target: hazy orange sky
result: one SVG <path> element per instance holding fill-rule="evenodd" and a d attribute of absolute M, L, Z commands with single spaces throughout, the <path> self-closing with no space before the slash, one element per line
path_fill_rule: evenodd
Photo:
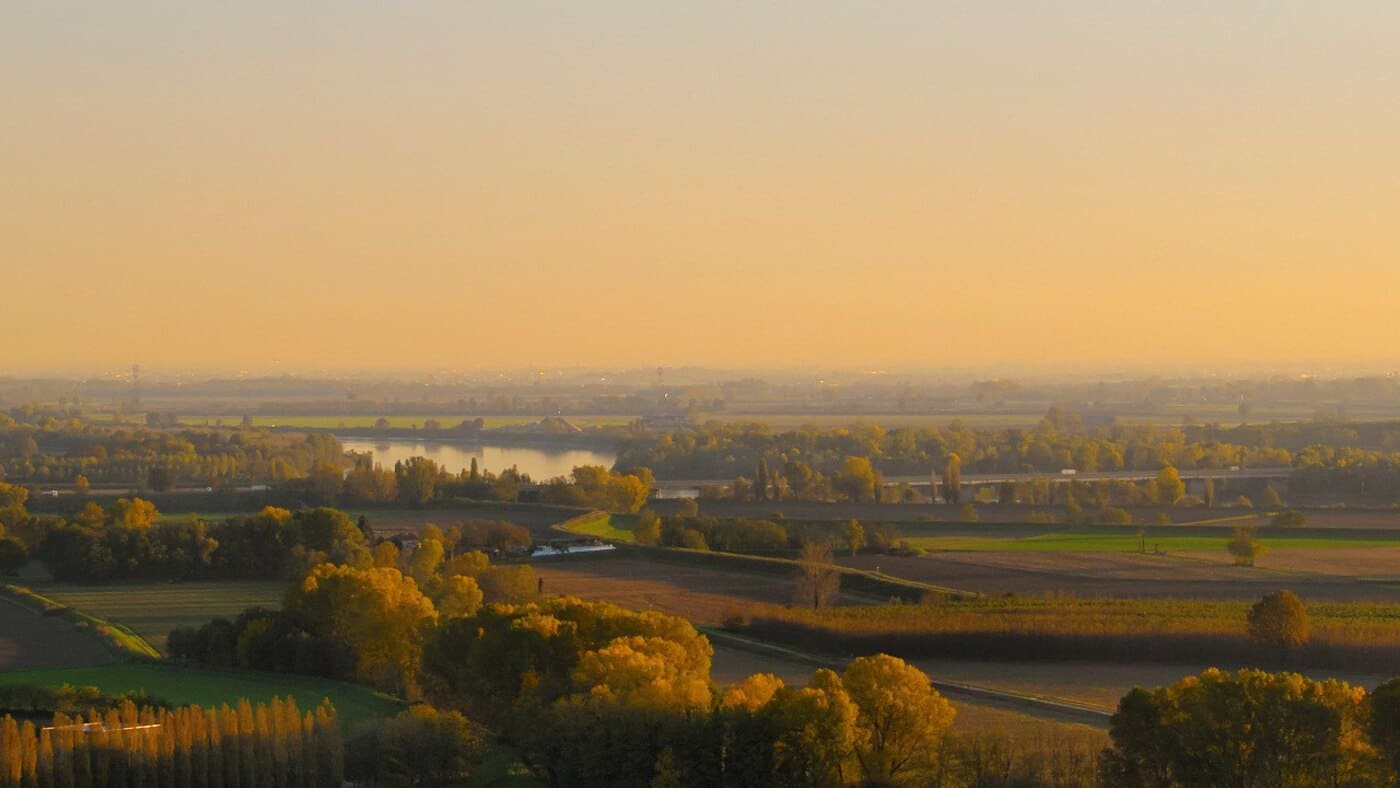
<path fill-rule="evenodd" d="M 0 268 L 9 287 L 0 309 L 0 374 L 39 366 L 472 367 L 535 364 L 800 364 L 929 366 L 1026 362 L 1118 364 L 1319 360 L 1392 364 L 1400 358 L 1395 302 L 1400 270 L 1400 4 L 1392 2 L 652 2 L 11 2 L 0 5 Z"/>

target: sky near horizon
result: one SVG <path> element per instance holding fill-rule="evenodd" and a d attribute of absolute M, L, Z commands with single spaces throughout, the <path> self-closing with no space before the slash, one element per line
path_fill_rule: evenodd
<path fill-rule="evenodd" d="M 0 269 L 9 288 L 0 311 L 0 374 L 31 368 L 129 365 L 362 368 L 641 364 L 921 366 L 1050 363 L 1112 365 L 1284 363 L 1296 359 L 1395 365 L 1400 359 L 1400 100 L 1400 5 L 1392 2 L 660 2 L 71 2 L 24 0 L 0 5 Z"/>

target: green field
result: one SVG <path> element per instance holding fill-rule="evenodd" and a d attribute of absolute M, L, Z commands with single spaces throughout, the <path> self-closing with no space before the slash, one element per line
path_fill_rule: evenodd
<path fill-rule="evenodd" d="M 627 542 L 634 542 L 634 536 L 633 529 L 636 517 L 625 515 L 610 514 L 569 525 L 567 529 L 572 533 L 595 536 L 604 539 Z"/>
<path fill-rule="evenodd" d="M 259 606 L 278 608 L 288 583 L 284 581 L 201 582 L 92 586 L 47 583 L 33 585 L 34 590 L 58 602 L 130 628 L 162 650 L 169 632 L 176 627 L 199 626 L 216 617 L 232 617 L 248 607 Z"/>
<path fill-rule="evenodd" d="M 233 703 L 242 698 L 255 702 L 270 700 L 274 696 L 293 697 L 302 710 L 312 709 L 328 698 L 334 704 L 347 731 L 364 721 L 397 713 L 404 705 L 401 701 L 363 686 L 316 677 L 246 671 L 204 669 L 163 663 L 130 663 L 125 662 L 85 668 L 0 672 L 0 683 L 15 684 L 96 686 L 108 694 L 142 691 L 179 705 L 219 706 Z"/>

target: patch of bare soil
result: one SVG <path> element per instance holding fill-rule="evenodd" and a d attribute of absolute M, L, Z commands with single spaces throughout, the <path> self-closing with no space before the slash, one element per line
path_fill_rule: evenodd
<path fill-rule="evenodd" d="M 588 599 L 602 599 L 635 609 L 653 609 L 684 617 L 700 624 L 718 624 L 731 613 L 752 603 L 787 603 L 792 599 L 796 585 L 791 578 L 753 574 L 605 556 L 578 555 L 538 562 L 533 565 L 544 582 L 545 593 L 577 596 Z"/>
<path fill-rule="evenodd" d="M 1256 561 L 1259 568 L 1305 574 L 1326 575 L 1342 578 L 1391 578 L 1400 584 L 1400 545 L 1375 547 L 1333 547 L 1309 549 L 1288 548 L 1271 550 Z M 1217 554 L 1182 553 L 1187 557 L 1195 557 L 1205 560 L 1221 560 Z"/>

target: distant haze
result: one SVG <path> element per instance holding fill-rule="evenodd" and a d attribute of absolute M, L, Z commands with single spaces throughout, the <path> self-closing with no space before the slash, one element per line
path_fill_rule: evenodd
<path fill-rule="evenodd" d="M 433 369 L 562 365 L 837 365 L 861 368 L 1011 364 L 1172 365 L 1396 362 L 1395 294 L 1400 291 L 1400 3 L 585 2 L 133 2 L 0 4 L 0 332 L 0 370 L 115 365 Z"/>

